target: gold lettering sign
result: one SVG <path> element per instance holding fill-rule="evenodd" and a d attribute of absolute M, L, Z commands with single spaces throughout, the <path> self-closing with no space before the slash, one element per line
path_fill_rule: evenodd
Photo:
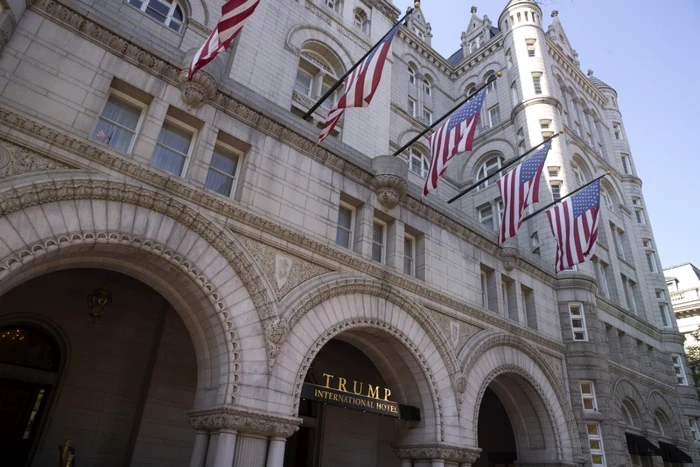
<path fill-rule="evenodd" d="M 388 401 L 392 393 L 390 389 L 372 385 L 367 383 L 367 392 L 363 394 L 364 383 L 353 380 L 353 387 L 352 394 L 359 395 L 381 400 Z M 338 378 L 334 375 L 324 373 L 323 377 L 325 380 L 325 385 L 322 387 L 329 389 L 333 389 L 341 392 L 348 393 L 347 386 L 348 382 L 346 378 L 338 377 Z M 383 388 L 383 392 L 379 390 Z M 383 393 L 383 397 L 379 396 Z"/>
<path fill-rule="evenodd" d="M 347 381 L 339 377 L 337 384 L 333 387 L 320 386 L 307 383 L 304 384 L 302 390 L 302 398 L 353 409 L 385 415 L 400 418 L 399 405 L 395 402 L 356 393 L 361 391 L 361 384 L 353 384 L 353 392 L 344 391 L 339 388 L 347 388 Z M 379 394 L 379 386 L 368 389 L 368 393 Z M 384 394 L 387 398 L 391 395 L 391 390 L 385 389 Z M 330 375 L 323 375 L 331 377 L 325 380 L 332 383 L 334 376 Z M 343 380 L 344 384 L 340 382 Z"/>

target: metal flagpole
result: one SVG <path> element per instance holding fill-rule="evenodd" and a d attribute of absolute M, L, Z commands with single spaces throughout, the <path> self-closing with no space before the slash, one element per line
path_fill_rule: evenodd
<path fill-rule="evenodd" d="M 458 104 L 436 121 L 430 126 L 424 130 L 398 150 L 392 156 L 398 156 L 405 150 L 412 145 L 421 138 L 429 131 L 436 127 L 438 125 L 444 120 L 474 97 L 491 83 L 486 83 L 480 87 L 476 90 L 468 97 L 462 101 Z M 496 75 L 498 79 L 504 75 L 499 71 Z"/>
<path fill-rule="evenodd" d="M 316 109 L 321 106 L 323 102 L 327 100 L 344 82 L 347 77 L 376 49 L 378 45 L 382 43 L 391 32 L 396 25 L 403 22 L 412 14 L 415 9 L 420 8 L 420 1 L 415 1 L 415 8 L 410 8 L 407 12 L 373 47 L 340 78 L 338 80 L 307 112 L 303 117 L 303 119 L 308 120 Z"/>
<path fill-rule="evenodd" d="M 509 162 L 500 169 L 474 184 L 448 201 L 448 205 L 455 201 L 472 191 L 485 182 L 489 180 L 507 169 L 547 143 L 553 140 L 565 132 L 561 129 L 560 132 L 545 140 L 522 155 L 516 158 Z"/>
<path fill-rule="evenodd" d="M 585 185 L 577 189 L 556 201 L 553 202 L 538 210 L 522 219 L 523 223 L 533 217 L 545 211 L 555 205 L 559 203 L 581 191 L 610 174 L 610 172 L 606 172 L 606 173 L 598 177 L 592 181 Z"/>

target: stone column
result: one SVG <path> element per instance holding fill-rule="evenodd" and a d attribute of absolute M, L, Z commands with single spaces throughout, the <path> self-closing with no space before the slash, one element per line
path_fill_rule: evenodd
<path fill-rule="evenodd" d="M 469 448 L 436 443 L 437 444 L 413 445 L 404 445 L 394 448 L 394 454 L 402 460 L 402 467 L 410 467 L 412 462 L 419 461 L 423 463 L 430 462 L 430 467 L 444 467 L 446 463 L 456 464 L 462 467 L 471 467 L 472 463 L 476 461 L 482 451 L 478 448 Z"/>
<path fill-rule="evenodd" d="M 285 452 L 286 438 L 276 437 L 270 439 L 268 449 L 267 462 L 266 467 L 283 467 L 284 463 L 284 456 Z"/>
<path fill-rule="evenodd" d="M 412 461 L 409 459 L 402 459 L 401 462 L 401 467 L 412 467 Z"/>
<path fill-rule="evenodd" d="M 209 444 L 209 433 L 205 431 L 197 431 L 190 463 L 190 467 L 205 467 L 206 460 L 207 456 L 207 452 Z"/>
<path fill-rule="evenodd" d="M 283 467 L 285 440 L 297 430 L 301 420 L 238 409 L 231 406 L 221 406 L 214 408 L 190 412 L 190 424 L 199 432 L 190 467 Z M 200 441 L 200 434 L 210 434 L 208 450 L 204 441 Z M 202 452 L 206 452 L 206 459 L 202 460 Z"/>

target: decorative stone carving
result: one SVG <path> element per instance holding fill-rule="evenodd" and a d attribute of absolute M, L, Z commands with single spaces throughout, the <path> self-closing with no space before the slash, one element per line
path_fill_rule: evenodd
<path fill-rule="evenodd" d="M 317 265 L 294 256 L 284 254 L 279 250 L 245 236 L 241 236 L 240 238 L 246 248 L 256 261 L 270 282 L 279 299 L 282 298 L 299 285 L 314 277 L 330 272 L 331 270 Z"/>
<path fill-rule="evenodd" d="M 15 175 L 37 172 L 66 169 L 71 169 L 69 166 L 51 159 L 29 150 L 5 142 L 0 144 L 0 180 Z"/>
<path fill-rule="evenodd" d="M 505 269 L 509 272 L 513 270 L 519 262 L 520 258 L 520 251 L 518 248 L 506 247 L 502 247 L 499 255 L 500 259 L 504 262 Z"/>
<path fill-rule="evenodd" d="M 229 406 L 223 406 L 204 410 L 193 410 L 188 413 L 190 425 L 197 431 L 208 431 L 213 432 L 223 430 L 229 430 L 236 431 L 242 434 L 256 434 L 273 437 L 288 438 L 298 430 L 302 419 L 282 417 L 239 409 Z"/>
<path fill-rule="evenodd" d="M 397 457 L 402 460 L 424 461 L 439 460 L 447 462 L 470 465 L 478 459 L 481 453 L 481 448 L 470 448 L 444 444 L 423 444 L 421 445 L 414 445 L 396 446 L 393 451 Z"/>
<path fill-rule="evenodd" d="M 461 327 L 459 322 L 453 320 L 451 321 L 450 322 L 450 335 L 451 341 L 453 345 L 453 348 L 457 348 L 457 347 L 459 343 L 460 331 L 460 327 Z"/>
<path fill-rule="evenodd" d="M 289 326 L 287 321 L 279 319 L 273 319 L 267 324 L 266 328 L 266 332 L 268 337 L 273 343 L 278 345 L 282 343 L 284 339 L 289 332 Z"/>
<path fill-rule="evenodd" d="M 15 21 L 11 12 L 10 8 L 3 8 L 0 12 L 0 51 L 4 50 L 4 46 L 10 41 L 15 28 Z"/>
<path fill-rule="evenodd" d="M 214 98 L 216 94 L 217 84 L 213 77 L 207 73 L 201 70 L 195 73 L 191 81 L 187 79 L 188 70 L 183 70 L 178 78 L 181 88 L 181 100 L 190 108 L 195 109 L 201 107 L 205 102 Z"/>
<path fill-rule="evenodd" d="M 372 184 L 376 190 L 378 199 L 384 208 L 388 210 L 392 209 L 405 197 L 407 190 L 408 167 L 404 160 L 394 156 L 378 156 L 372 160 L 372 166 L 376 174 L 372 181 Z"/>

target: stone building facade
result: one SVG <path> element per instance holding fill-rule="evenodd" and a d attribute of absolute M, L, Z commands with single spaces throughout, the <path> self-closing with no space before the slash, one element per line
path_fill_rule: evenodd
<path fill-rule="evenodd" d="M 14 465 L 56 465 L 56 448 L 69 438 L 80 466 L 309 467 L 393 466 L 398 467 L 673 465 L 689 456 L 700 465 L 696 426 L 700 405 L 687 377 L 682 335 L 668 309 L 668 293 L 614 89 L 582 70 L 556 13 L 550 21 L 533 1 L 511 0 L 495 22 L 472 11 L 457 52 L 446 59 L 431 49 L 431 27 L 419 9 L 397 33 L 378 93 L 369 109 L 347 111 L 337 135 L 314 147 L 324 106 L 307 122 L 299 116 L 397 20 L 401 12 L 387 0 L 263 0 L 235 45 L 187 82 L 182 70 L 217 21 L 223 0 L 0 0 L 0 385 L 3 455 Z M 600 238 L 595 262 L 554 275 L 554 243 L 544 216 L 536 217 L 502 248 L 496 240 L 500 201 L 493 182 L 451 205 L 448 198 L 563 128 L 548 158 L 541 197 L 546 202 L 605 172 Z M 457 156 L 436 193 L 420 199 L 428 155 L 425 138 L 397 159 L 388 156 L 484 82 L 490 84 L 473 152 Z"/>
<path fill-rule="evenodd" d="M 692 334 L 700 328 L 700 270 L 691 263 L 684 264 L 664 269 L 664 273 L 672 304 L 679 331 L 685 338 L 685 348 L 692 346 L 696 346 L 700 343 Z M 698 378 L 698 369 L 691 368 L 694 372 L 694 377 Z"/>

